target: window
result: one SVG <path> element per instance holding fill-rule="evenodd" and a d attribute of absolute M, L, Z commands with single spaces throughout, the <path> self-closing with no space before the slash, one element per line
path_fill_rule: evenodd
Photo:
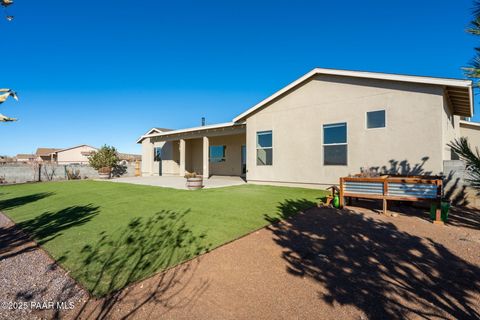
<path fill-rule="evenodd" d="M 367 127 L 368 129 L 377 128 L 383 128 L 386 126 L 385 115 L 385 110 L 378 110 L 380 111 L 375 111 L 367 112 Z"/>
<path fill-rule="evenodd" d="M 336 124 L 327 124 L 323 126 L 323 137 L 324 159 L 324 165 L 347 165 L 347 123 L 338 123 Z"/>
<path fill-rule="evenodd" d="M 160 147 L 155 147 L 154 150 L 154 161 L 161 161 L 161 154 L 162 148 Z"/>
<path fill-rule="evenodd" d="M 213 163 L 224 162 L 226 158 L 226 146 L 210 146 L 209 152 L 210 162 Z"/>
<path fill-rule="evenodd" d="M 256 144 L 257 152 L 257 165 L 272 165 L 273 161 L 273 154 L 272 135 L 272 131 L 263 131 L 261 132 L 257 132 L 257 146 Z"/>
<path fill-rule="evenodd" d="M 450 154 L 451 160 L 460 160 L 460 157 L 459 156 L 454 150 L 450 149 Z"/>

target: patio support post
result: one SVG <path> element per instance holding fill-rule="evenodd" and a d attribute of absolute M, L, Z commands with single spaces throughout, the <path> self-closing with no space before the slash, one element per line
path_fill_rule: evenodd
<path fill-rule="evenodd" d="M 148 156 L 149 157 L 148 164 L 149 175 L 153 176 L 154 174 L 155 176 L 154 169 L 154 156 L 155 158 L 154 151 L 155 145 L 153 139 L 149 139 Z M 158 176 L 158 172 L 157 170 L 157 174 Z"/>
<path fill-rule="evenodd" d="M 186 155 L 185 157 L 186 151 L 186 143 L 184 139 L 180 139 L 179 147 L 180 157 L 180 162 L 179 175 L 183 177 L 185 174 L 185 165 Z"/>
<path fill-rule="evenodd" d="M 203 170 L 202 174 L 204 178 L 208 179 L 209 177 L 209 138 L 205 136 L 203 138 Z"/>

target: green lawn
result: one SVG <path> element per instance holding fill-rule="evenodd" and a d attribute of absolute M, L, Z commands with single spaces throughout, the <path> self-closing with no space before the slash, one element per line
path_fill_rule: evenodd
<path fill-rule="evenodd" d="M 97 297 L 123 287 L 129 283 L 142 279 L 158 271 L 179 263 L 266 225 L 273 219 L 286 217 L 305 207 L 311 206 L 325 195 L 326 191 L 296 188 L 250 185 L 192 191 L 108 182 L 86 181 L 65 181 L 0 187 L 0 209 L 31 235 L 85 287 Z"/>

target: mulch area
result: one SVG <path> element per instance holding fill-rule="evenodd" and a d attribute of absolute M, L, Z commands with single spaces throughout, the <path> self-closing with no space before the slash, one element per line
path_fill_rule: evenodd
<path fill-rule="evenodd" d="M 375 208 L 353 207 L 349 209 L 314 208 L 298 214 L 293 218 L 274 224 L 214 250 L 191 261 L 145 280 L 103 299 L 89 299 L 81 289 L 73 285 L 75 308 L 56 315 L 70 319 L 318 319 L 480 319 L 480 213 L 473 209 L 453 210 L 449 226 L 433 225 L 422 210 L 399 206 L 397 217 L 378 215 Z M 30 288 L 44 288 L 34 292 L 35 300 L 64 294 L 62 287 L 72 287 L 71 281 L 61 268 L 51 268 L 53 261 L 37 247 L 7 249 L 2 240 L 0 250 L 0 300 L 26 299 L 30 296 L 21 293 Z M 1 237 L 7 238 L 12 247 L 25 242 L 13 235 L 4 237 L 6 228 L 0 219 Z M 17 310 L 0 314 L 0 318 L 29 318 L 26 313 Z M 50 310 L 43 315 L 46 319 L 55 316 Z M 35 315 L 43 316 L 35 310 Z"/>

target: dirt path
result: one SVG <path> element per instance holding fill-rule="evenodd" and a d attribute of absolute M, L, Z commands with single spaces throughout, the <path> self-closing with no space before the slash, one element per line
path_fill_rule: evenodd
<path fill-rule="evenodd" d="M 463 221 L 452 226 L 436 226 L 418 216 L 384 217 L 364 208 L 354 211 L 314 208 L 284 222 L 275 224 L 215 250 L 197 259 L 141 282 L 105 299 L 99 300 L 87 300 L 85 304 L 77 303 L 74 309 L 60 314 L 66 318 L 93 319 L 101 318 L 112 319 L 130 318 L 135 319 L 381 319 L 480 319 L 480 229 L 469 219 L 452 216 L 452 221 Z M 1 270 L 1 280 L 0 299 L 13 296 L 5 296 L 3 284 L 10 281 Z M 28 251 L 6 259 L 30 254 L 36 251 Z M 33 280 L 47 284 L 41 276 Z"/>

